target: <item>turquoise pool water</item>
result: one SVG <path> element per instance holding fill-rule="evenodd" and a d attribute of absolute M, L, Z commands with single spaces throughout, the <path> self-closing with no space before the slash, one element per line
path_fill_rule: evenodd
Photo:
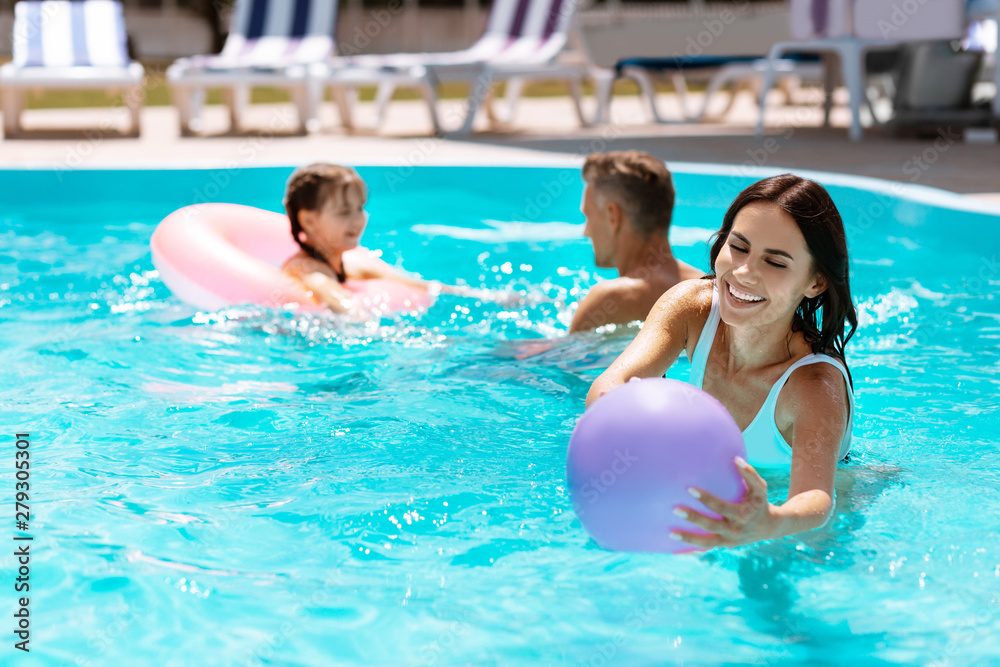
<path fill-rule="evenodd" d="M 1000 216 L 946 207 L 948 198 L 914 190 L 895 197 L 840 178 L 828 187 L 850 226 L 854 292 L 862 323 L 848 350 L 857 394 L 854 456 L 838 475 L 837 517 L 826 528 L 774 542 L 686 557 L 620 554 L 597 548 L 574 517 L 565 485 L 565 447 L 590 383 L 636 333 L 629 326 L 560 340 L 544 353 L 527 356 L 526 340 L 564 336 L 570 302 L 600 277 L 580 227 L 578 168 L 360 168 L 371 189 L 366 244 L 425 277 L 527 295 L 520 305 L 444 296 L 428 312 L 364 326 L 249 307 L 199 313 L 175 299 L 153 270 L 147 243 L 158 220 L 194 200 L 229 201 L 276 209 L 289 168 L 153 171 L 0 171 L 0 317 L 6 381 L 2 390 L 7 461 L 14 463 L 15 432 L 31 432 L 31 655 L 12 649 L 17 638 L 6 629 L 1 661 L 43 665 L 612 664 L 877 664 L 990 665 L 1000 662 L 1000 298 Z M 736 192 L 759 176 L 677 165 L 678 202 L 673 240 L 681 259 L 706 268 L 708 237 Z M 17 563 L 8 549 L 3 559 L 4 612 L 11 628 Z M 12 538 L 15 477 L 10 467 L 3 488 Z M 788 479 L 768 473 L 775 500 L 784 499 Z M 686 377 L 683 360 L 670 375 Z"/>

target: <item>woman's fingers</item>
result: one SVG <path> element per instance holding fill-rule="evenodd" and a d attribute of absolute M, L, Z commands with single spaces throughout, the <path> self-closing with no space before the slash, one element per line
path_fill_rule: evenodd
<path fill-rule="evenodd" d="M 714 534 L 704 535 L 692 532 L 675 530 L 670 533 L 670 538 L 704 548 L 713 548 L 721 546 L 726 546 L 726 542 L 721 536 Z"/>
<path fill-rule="evenodd" d="M 750 464 L 740 457 L 736 457 L 735 461 L 738 471 L 747 483 L 748 487 L 748 491 L 755 490 L 762 490 L 766 493 L 766 482 L 756 471 Z"/>
<path fill-rule="evenodd" d="M 723 533 L 726 528 L 726 523 L 724 519 L 716 519 L 705 515 L 691 508 L 681 506 L 674 509 L 674 514 L 697 526 L 714 533 Z"/>
<path fill-rule="evenodd" d="M 725 501 L 704 490 L 693 488 L 688 490 L 693 497 L 697 499 L 709 509 L 725 517 L 734 516 L 738 509 L 739 505 Z"/>

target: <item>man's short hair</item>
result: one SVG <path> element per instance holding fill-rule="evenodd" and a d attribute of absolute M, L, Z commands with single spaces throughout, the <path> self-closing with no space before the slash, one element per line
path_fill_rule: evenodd
<path fill-rule="evenodd" d="M 594 188 L 596 193 L 612 199 L 622 208 L 640 235 L 647 236 L 654 232 L 667 234 L 671 220 L 675 197 L 675 192 L 670 172 L 662 160 L 642 151 L 620 151 L 607 153 L 593 153 L 587 159 L 583 167 L 583 179 Z"/>

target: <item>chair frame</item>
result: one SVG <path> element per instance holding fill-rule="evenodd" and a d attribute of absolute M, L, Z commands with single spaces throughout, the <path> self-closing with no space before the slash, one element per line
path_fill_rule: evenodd
<path fill-rule="evenodd" d="M 952 38 L 941 32 L 942 27 L 948 30 L 958 26 L 949 22 L 965 15 L 957 0 L 952 0 L 951 4 L 942 3 L 935 9 L 950 10 L 949 14 L 929 14 L 940 22 L 929 27 L 930 18 L 925 21 L 906 21 L 898 25 L 881 19 L 874 21 L 887 7 L 885 2 L 861 5 L 844 1 L 830 5 L 832 11 L 815 31 L 829 36 L 809 37 L 775 43 L 770 49 L 759 106 L 759 112 L 756 135 L 764 134 L 767 91 L 773 86 L 776 74 L 775 64 L 785 54 L 791 52 L 819 53 L 824 65 L 824 127 L 828 127 L 836 72 L 835 61 L 839 61 L 841 76 L 849 95 L 850 124 L 848 134 L 851 141 L 861 141 L 863 134 L 860 113 L 862 103 L 869 100 L 866 87 L 865 56 L 868 51 L 895 48 L 906 42 L 919 41 L 933 41 Z M 894 28 L 893 33 L 904 28 L 904 32 L 889 39 L 883 23 Z M 881 38 L 873 37 L 872 23 L 880 29 Z M 859 9 L 867 12 L 863 19 L 859 14 Z M 900 11 L 894 4 L 893 11 Z M 835 26 L 827 32 L 827 27 Z"/>
<path fill-rule="evenodd" d="M 112 94 L 121 94 L 130 116 L 130 134 L 138 137 L 141 131 L 141 113 L 144 103 L 144 68 L 139 62 L 131 61 L 123 67 L 109 66 L 19 66 L 13 62 L 0 66 L 0 88 L 2 95 L 3 124 L 5 136 L 12 137 L 22 132 L 21 116 L 26 106 L 27 93 L 32 90 L 49 89 L 103 89 Z"/>
<path fill-rule="evenodd" d="M 761 57 L 753 60 L 742 59 L 715 68 L 699 67 L 693 70 L 713 71 L 700 107 L 695 110 L 690 108 L 689 101 L 688 78 L 683 67 L 675 68 L 658 75 L 651 74 L 650 68 L 634 65 L 624 65 L 616 74 L 610 70 L 597 81 L 598 117 L 604 122 L 610 122 L 610 107 L 613 96 L 613 83 L 619 79 L 631 79 L 639 86 L 641 95 L 646 101 L 645 107 L 649 121 L 662 124 L 672 122 L 659 111 L 656 99 L 655 79 L 668 79 L 678 97 L 683 121 L 703 122 L 723 119 L 732 108 L 739 92 L 746 87 L 759 94 L 767 65 L 767 57 Z M 820 77 L 821 70 L 818 64 L 782 59 L 775 64 L 786 95 L 790 95 L 792 83 L 802 78 L 813 79 Z M 709 116 L 708 112 L 713 96 L 728 86 L 732 88 L 726 106 L 719 112 Z"/>
<path fill-rule="evenodd" d="M 322 84 L 313 70 L 334 52 L 336 47 L 335 33 L 338 10 L 334 1 L 329 52 L 315 62 L 305 62 L 266 68 L 238 65 L 228 68 L 210 69 L 199 65 L 196 57 L 178 59 L 167 70 L 167 78 L 174 104 L 178 111 L 181 136 L 190 136 L 202 132 L 205 127 L 201 116 L 208 88 L 222 88 L 224 93 L 224 103 L 228 107 L 231 131 L 239 131 L 249 102 L 252 87 L 272 87 L 285 89 L 290 92 L 298 114 L 296 131 L 300 136 L 319 129 L 318 111 L 322 92 Z M 238 2 L 251 2 L 254 0 L 238 0 Z M 239 16 L 234 11 L 233 21 Z"/>
<path fill-rule="evenodd" d="M 339 107 L 342 124 L 350 130 L 356 127 L 351 114 L 351 102 L 356 96 L 356 88 L 362 85 L 377 85 L 375 130 L 384 123 L 387 106 L 397 88 L 415 89 L 426 102 L 434 134 L 469 135 L 472 131 L 480 107 L 485 107 L 491 126 L 512 122 L 525 82 L 545 80 L 561 80 L 567 83 L 581 126 L 589 125 L 582 102 L 584 80 L 592 76 L 592 69 L 587 62 L 560 62 L 558 51 L 549 61 L 536 63 L 494 62 L 485 59 L 466 62 L 447 62 L 444 54 L 412 54 L 417 62 L 409 65 L 376 67 L 363 56 L 355 60 L 362 66 L 354 66 L 351 59 L 333 59 L 323 77 L 323 87 L 329 89 Z M 455 127 L 445 128 L 438 111 L 437 86 L 446 82 L 468 82 L 471 87 L 466 109 Z M 566 42 L 586 54 L 574 15 L 566 28 Z M 495 107 L 494 84 L 506 81 L 505 111 L 501 112 Z M 427 62 L 419 63 L 421 56 L 427 56 Z"/>

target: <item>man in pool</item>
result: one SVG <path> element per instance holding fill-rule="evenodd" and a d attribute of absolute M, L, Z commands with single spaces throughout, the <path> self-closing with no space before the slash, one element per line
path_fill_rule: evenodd
<path fill-rule="evenodd" d="M 602 282 L 593 287 L 580 302 L 570 325 L 570 333 L 593 329 L 609 323 L 625 323 L 644 319 L 662 294 L 682 280 L 700 278 L 704 272 L 677 260 L 673 255 L 668 239 L 675 194 L 670 173 L 663 162 L 644 152 L 623 151 L 591 154 L 586 160 L 582 174 L 586 184 L 581 209 L 586 221 L 583 235 L 591 240 L 597 267 L 618 269 L 618 278 Z"/>

